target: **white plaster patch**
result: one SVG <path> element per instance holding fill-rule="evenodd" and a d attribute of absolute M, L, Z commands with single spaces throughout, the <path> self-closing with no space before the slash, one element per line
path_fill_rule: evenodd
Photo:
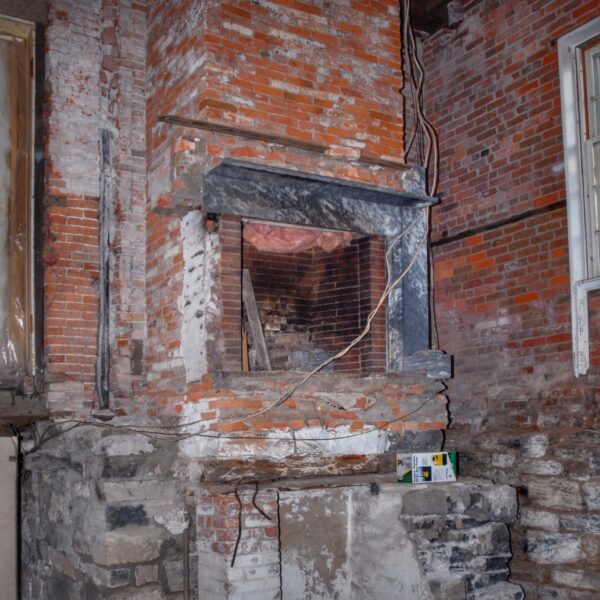
<path fill-rule="evenodd" d="M 243 440 L 243 433 L 231 435 L 239 438 L 218 437 L 215 432 L 206 431 L 206 435 L 211 437 L 197 436 L 183 440 L 180 444 L 182 455 L 191 458 L 198 458 L 208 456 L 218 456 L 222 458 L 241 458 L 245 457 L 283 459 L 292 455 L 326 455 L 331 456 L 353 454 L 369 455 L 385 452 L 389 443 L 386 431 L 373 428 L 370 432 L 357 436 L 347 424 L 333 429 L 318 427 L 305 428 L 298 430 L 269 432 L 265 434 L 265 442 L 257 445 L 254 439 Z M 180 419 L 180 424 L 190 423 L 198 419 L 198 407 L 193 404 L 185 404 Z M 183 427 L 184 433 L 195 433 L 207 430 L 212 420 Z"/>
<path fill-rule="evenodd" d="M 188 517 L 185 510 L 181 509 L 176 509 L 171 511 L 170 511 L 154 517 L 154 521 L 165 528 L 173 535 L 178 535 L 184 532 L 188 528 L 189 524 Z"/>
<path fill-rule="evenodd" d="M 122 456 L 148 454 L 154 452 L 154 447 L 150 439 L 141 435 L 121 435 L 117 436 L 111 436 L 106 438 L 101 441 L 100 446 L 107 456 Z"/>
<path fill-rule="evenodd" d="M 207 338 L 207 321 L 217 313 L 217 307 L 211 297 L 213 279 L 212 266 L 217 254 L 216 238 L 208 233 L 204 227 L 202 214 L 197 211 L 190 211 L 181 221 L 184 268 L 183 292 L 178 301 L 178 307 L 182 315 L 181 336 L 181 352 L 188 383 L 199 380 L 208 371 L 206 346 Z"/>
<path fill-rule="evenodd" d="M 394 598 L 398 600 L 431 600 L 432 596 L 426 581 L 427 576 L 421 570 L 414 545 L 401 522 L 402 499 L 391 487 L 374 496 L 366 485 L 358 487 L 284 492 L 280 493 L 282 556 L 281 563 L 283 596 L 292 600 L 299 600 L 303 598 L 360 600 L 364 598 Z"/>

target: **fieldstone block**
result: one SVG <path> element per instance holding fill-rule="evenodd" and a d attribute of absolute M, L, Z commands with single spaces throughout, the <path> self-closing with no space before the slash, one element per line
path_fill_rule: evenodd
<path fill-rule="evenodd" d="M 106 507 L 105 516 L 108 530 L 112 530 L 130 525 L 148 525 L 149 521 L 144 507 L 141 503 L 137 505 L 109 505 Z"/>
<path fill-rule="evenodd" d="M 167 585 L 167 590 L 170 592 L 178 592 L 182 591 L 184 586 L 183 583 L 184 579 L 183 568 L 183 564 L 182 560 L 172 560 L 174 561 L 169 561 L 164 564 L 164 569 Z"/>
<path fill-rule="evenodd" d="M 533 481 L 528 485 L 529 497 L 531 501 L 539 504 L 543 507 L 571 510 L 582 508 L 583 503 L 579 484 L 569 481 L 552 479 L 550 480 L 539 480 Z"/>
<path fill-rule="evenodd" d="M 183 561 L 181 557 L 180 559 L 168 561 L 164 563 L 164 573 L 166 581 L 166 585 L 167 591 L 171 593 L 184 591 L 184 582 Z M 197 561 L 194 556 L 190 556 L 190 566 L 189 581 L 190 589 L 196 589 L 198 581 L 198 572 Z M 236 562 L 236 568 L 238 565 L 236 560 Z"/>
<path fill-rule="evenodd" d="M 576 562 L 582 557 L 581 539 L 578 535 L 570 534 L 527 532 L 526 537 L 526 550 L 529 558 L 533 561 L 542 564 L 560 564 Z"/>
<path fill-rule="evenodd" d="M 447 504 L 449 513 L 460 515 L 460 514 L 464 514 L 470 505 L 471 501 L 471 496 L 469 488 L 466 486 L 461 485 L 459 486 L 449 486 L 448 493 Z"/>
<path fill-rule="evenodd" d="M 466 514 L 482 521 L 493 521 L 507 523 L 515 520 L 517 513 L 517 501 L 515 489 L 507 485 L 496 485 L 482 485 L 477 487 L 477 491 L 471 494 L 471 505 L 466 512 Z"/>
<path fill-rule="evenodd" d="M 600 431 L 589 429 L 585 429 L 572 432 L 568 437 L 571 442 L 575 444 L 580 444 L 587 447 L 593 447 L 597 448 L 600 447 Z"/>
<path fill-rule="evenodd" d="M 72 471 L 73 475 L 81 477 L 83 474 L 83 466 L 81 462 L 72 457 L 58 457 L 48 452 L 38 451 L 28 455 L 24 458 L 24 466 L 27 471 L 36 472 L 50 473 L 59 471 L 64 474 L 65 470 Z"/>
<path fill-rule="evenodd" d="M 566 590 L 557 588 L 545 587 L 541 587 L 537 589 L 538 599 L 541 600 L 569 600 L 569 596 Z"/>
<path fill-rule="evenodd" d="M 150 438 L 141 435 L 119 434 L 112 434 L 102 439 L 99 445 L 102 452 L 109 456 L 123 456 L 130 457 L 136 455 L 148 454 L 154 452 L 155 448 Z"/>
<path fill-rule="evenodd" d="M 554 476 L 562 474 L 563 470 L 563 466 L 560 462 L 548 460 L 543 461 L 541 460 L 532 460 L 521 463 L 518 467 L 521 472 L 537 475 L 543 475 Z"/>
<path fill-rule="evenodd" d="M 477 532 L 487 530 L 488 534 L 477 541 L 477 555 L 489 555 L 498 554 L 503 552 L 510 553 L 510 540 L 508 528 L 504 523 L 489 523 L 476 529 Z"/>
<path fill-rule="evenodd" d="M 158 564 L 151 564 L 149 565 L 138 565 L 135 570 L 135 586 L 142 586 L 147 584 L 156 582 L 158 579 Z"/>
<path fill-rule="evenodd" d="M 472 593 L 471 597 L 475 598 L 478 591 L 483 593 L 487 592 L 491 589 L 495 591 L 496 584 L 501 584 L 506 583 L 508 576 L 508 570 L 501 570 L 503 571 L 487 572 L 479 574 L 470 574 L 465 577 L 468 591 Z"/>
<path fill-rule="evenodd" d="M 409 491 L 402 496 L 402 513 L 409 515 L 426 515 L 430 514 L 439 515 L 445 515 L 448 511 L 448 494 L 445 489 L 429 486 L 422 489 Z"/>
<path fill-rule="evenodd" d="M 600 510 L 600 483 L 584 483 L 582 486 L 585 505 L 590 509 L 595 510 Z"/>
<path fill-rule="evenodd" d="M 545 434 L 538 433 L 524 436 L 521 439 L 521 450 L 524 456 L 528 458 L 540 458 L 545 456 L 549 443 L 548 436 Z"/>
<path fill-rule="evenodd" d="M 525 595 L 521 587 L 515 584 L 504 582 L 499 582 L 488 588 L 479 590 L 476 591 L 473 597 L 474 600 L 524 600 Z"/>
<path fill-rule="evenodd" d="M 140 526 L 131 525 L 105 534 L 92 548 L 92 556 L 94 561 L 100 565 L 106 566 L 149 562 L 158 558 L 163 540 L 163 530 L 154 526 Z"/>
<path fill-rule="evenodd" d="M 110 574 L 109 587 L 119 587 L 124 586 L 129 584 L 131 580 L 131 572 L 129 568 L 119 568 L 110 570 Z"/>
<path fill-rule="evenodd" d="M 458 578 L 448 579 L 434 580 L 429 582 L 429 586 L 434 599 L 435 600 L 464 600 L 466 592 L 464 581 Z"/>
<path fill-rule="evenodd" d="M 159 502 L 166 505 L 174 500 L 176 493 L 176 486 L 170 481 L 155 480 L 133 481 L 128 480 L 124 481 L 118 481 L 111 480 L 102 482 L 102 490 L 107 503 L 132 502 L 145 502 L 149 500 L 153 502 Z"/>
<path fill-rule="evenodd" d="M 131 581 L 131 569 L 124 567 L 117 567 L 113 569 L 107 569 L 92 563 L 82 563 L 80 568 L 81 572 L 87 575 L 95 585 L 101 588 L 115 588 L 128 585 Z"/>
<path fill-rule="evenodd" d="M 552 579 L 554 583 L 568 587 L 588 589 L 596 592 L 600 587 L 600 574 L 571 570 L 560 569 L 552 571 Z"/>
<path fill-rule="evenodd" d="M 115 456 L 117 457 L 109 457 L 105 458 L 102 473 L 102 477 L 106 479 L 129 479 L 135 476 L 138 468 L 138 464 L 127 457 Z"/>
<path fill-rule="evenodd" d="M 589 466 L 592 476 L 600 476 L 600 452 L 592 452 L 589 456 Z"/>
<path fill-rule="evenodd" d="M 570 514 L 560 516 L 560 526 L 565 529 L 570 530 L 593 533 L 600 532 L 600 515 L 580 514 Z"/>
<path fill-rule="evenodd" d="M 82 587 L 80 582 L 73 581 L 61 573 L 53 571 L 51 576 L 45 584 L 42 584 L 42 588 L 41 595 L 42 598 L 56 598 L 62 600 L 80 600 L 82 597 Z"/>
<path fill-rule="evenodd" d="M 512 467 L 516 461 L 516 453 L 493 453 L 491 459 L 493 467 L 504 469 Z"/>
<path fill-rule="evenodd" d="M 540 529 L 548 531 L 558 531 L 559 527 L 559 515 L 549 511 L 541 510 L 529 507 L 523 507 L 521 510 L 521 515 L 520 522 L 525 527 L 536 529 Z"/>

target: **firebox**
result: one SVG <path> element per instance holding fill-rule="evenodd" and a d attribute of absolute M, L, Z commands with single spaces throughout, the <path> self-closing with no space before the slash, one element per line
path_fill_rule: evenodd
<path fill-rule="evenodd" d="M 243 370 L 285 370 L 310 371 L 343 349 L 360 334 L 385 287 L 385 241 L 383 237 L 340 231 L 301 228 L 248 221 L 242 221 L 242 292 L 243 315 L 242 342 Z M 386 368 L 385 311 L 380 311 L 364 340 L 337 360 L 324 367 L 324 371 L 359 373 L 383 372 Z M 264 343 L 263 354 L 256 346 Z M 252 302 L 256 304 L 257 313 L 253 312 Z"/>
<path fill-rule="evenodd" d="M 204 179 L 202 210 L 213 219 L 218 215 L 220 262 L 220 296 L 222 308 L 222 352 L 220 371 L 309 371 L 339 353 L 363 331 L 369 316 L 386 290 L 386 283 L 404 275 L 388 296 L 371 323 L 369 333 L 355 347 L 323 368 L 327 371 L 365 375 L 390 371 L 402 371 L 408 356 L 429 348 L 426 207 L 436 201 L 417 189 L 404 192 L 305 173 L 227 159 L 212 169 Z"/>

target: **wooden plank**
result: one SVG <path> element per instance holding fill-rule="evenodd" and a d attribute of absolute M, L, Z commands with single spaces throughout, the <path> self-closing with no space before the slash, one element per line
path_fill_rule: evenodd
<path fill-rule="evenodd" d="M 246 332 L 243 329 L 242 334 L 242 371 L 247 372 L 250 370 L 249 367 L 248 341 Z"/>
<path fill-rule="evenodd" d="M 242 294 L 243 304 L 245 308 L 251 336 L 256 353 L 256 365 L 259 370 L 265 370 L 270 371 L 271 367 L 263 332 L 258 309 L 248 268 L 243 270 L 242 285 Z"/>
<path fill-rule="evenodd" d="M 48 14 L 47 0 L 0 0 L 0 14 L 43 24 L 47 24 L 47 12 Z"/>
<path fill-rule="evenodd" d="M 0 425 L 7 424 L 12 424 L 16 426 L 23 426 L 33 421 L 42 420 L 48 418 L 48 409 L 46 403 L 38 396 L 29 397 L 25 396 L 17 396 L 5 390 L 0 390 Z"/>

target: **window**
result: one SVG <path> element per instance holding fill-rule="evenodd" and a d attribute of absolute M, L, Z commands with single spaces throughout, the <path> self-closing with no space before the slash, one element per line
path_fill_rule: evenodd
<path fill-rule="evenodd" d="M 0 17 L 0 388 L 28 388 L 31 382 L 28 378 L 34 374 L 35 359 L 33 305 L 33 201 L 34 79 L 34 25 L 21 21 Z"/>
<path fill-rule="evenodd" d="M 600 40 L 595 40 L 594 46 L 582 51 L 583 83 L 583 99 L 585 103 L 581 110 L 585 115 L 582 125 L 582 136 L 584 152 L 584 187 L 585 205 L 589 212 L 586 222 L 588 223 L 589 253 L 589 271 L 592 276 L 600 276 L 600 131 Z"/>
<path fill-rule="evenodd" d="M 589 367 L 588 291 L 600 288 L 600 17 L 575 30 L 561 37 L 559 41 L 559 60 L 568 215 L 569 223 L 569 248 L 572 291 L 572 315 L 574 368 L 576 376 L 585 374 Z"/>

